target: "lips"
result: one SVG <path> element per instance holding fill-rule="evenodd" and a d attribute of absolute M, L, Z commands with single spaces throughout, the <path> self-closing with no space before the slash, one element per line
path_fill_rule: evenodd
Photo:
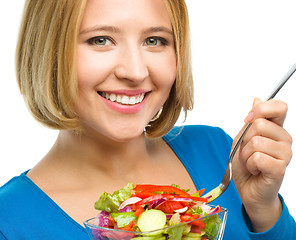
<path fill-rule="evenodd" d="M 100 97 L 105 104 L 110 108 L 117 112 L 123 113 L 124 114 L 128 114 L 140 112 L 144 107 L 146 104 L 150 92 L 145 90 L 119 90 L 117 91 L 99 91 L 97 92 Z"/>

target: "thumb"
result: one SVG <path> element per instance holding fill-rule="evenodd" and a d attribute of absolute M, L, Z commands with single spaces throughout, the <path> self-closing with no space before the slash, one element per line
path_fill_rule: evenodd
<path fill-rule="evenodd" d="M 256 97 L 255 96 L 253 103 L 252 107 L 253 107 L 263 102 L 260 98 Z"/>
<path fill-rule="evenodd" d="M 252 109 L 248 114 L 244 121 L 245 123 L 249 123 L 252 122 L 253 118 L 254 120 L 254 115 L 253 108 L 259 104 L 261 104 L 263 101 L 257 97 L 255 97 L 253 102 Z"/>

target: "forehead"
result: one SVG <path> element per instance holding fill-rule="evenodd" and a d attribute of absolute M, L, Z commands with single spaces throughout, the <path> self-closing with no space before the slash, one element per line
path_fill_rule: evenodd
<path fill-rule="evenodd" d="M 86 7 L 83 18 L 81 28 L 96 24 L 109 25 L 136 26 L 147 27 L 151 27 L 151 25 L 163 25 L 171 29 L 171 24 L 169 14 L 163 0 L 87 0 Z"/>

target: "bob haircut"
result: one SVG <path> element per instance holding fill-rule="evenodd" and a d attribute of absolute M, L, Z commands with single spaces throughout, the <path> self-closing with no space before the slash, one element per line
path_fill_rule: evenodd
<path fill-rule="evenodd" d="M 25 102 L 35 119 L 44 125 L 51 128 L 60 130 L 65 129 L 82 130 L 80 125 L 79 118 L 75 113 L 74 106 L 77 99 L 78 87 L 76 63 L 76 51 L 77 41 L 86 3 L 87 0 L 60 0 L 56 1 L 40 0 L 26 0 L 23 15 L 22 23 L 20 27 L 18 42 L 16 52 L 16 74 L 19 87 L 24 98 Z M 146 136 L 153 138 L 160 137 L 169 132 L 178 119 L 182 109 L 185 113 L 185 119 L 188 110 L 191 110 L 193 106 L 193 84 L 191 64 L 189 19 L 186 5 L 184 0 L 163 0 L 167 8 L 171 21 L 174 34 L 176 57 L 177 55 L 177 71 L 176 78 L 169 95 L 160 112 L 149 124 L 146 128 Z"/>

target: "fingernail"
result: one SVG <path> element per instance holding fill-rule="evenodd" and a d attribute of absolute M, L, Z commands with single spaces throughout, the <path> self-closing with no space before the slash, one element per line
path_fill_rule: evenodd
<path fill-rule="evenodd" d="M 254 117 L 254 113 L 252 111 L 250 112 L 249 113 L 245 119 L 244 121 L 247 123 L 251 122 L 252 121 Z"/>

